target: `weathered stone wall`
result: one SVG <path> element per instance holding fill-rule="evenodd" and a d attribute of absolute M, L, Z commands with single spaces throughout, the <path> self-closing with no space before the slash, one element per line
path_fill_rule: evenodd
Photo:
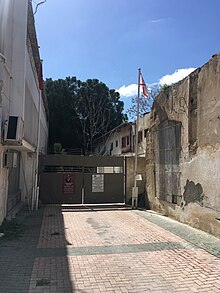
<path fill-rule="evenodd" d="M 220 218 L 220 192 L 219 188 L 220 176 L 220 54 L 214 56 L 208 63 L 195 71 L 183 80 L 161 92 L 155 101 L 152 112 L 150 133 L 147 144 L 146 165 L 146 187 L 151 208 L 196 227 L 220 236 L 220 223 L 217 218 Z M 181 200 L 176 204 L 168 199 L 161 200 L 158 184 L 167 184 L 167 181 L 161 182 L 162 178 L 158 174 L 157 170 L 161 169 L 160 162 L 158 163 L 157 156 L 158 148 L 157 133 L 161 122 L 172 120 L 181 123 L 181 147 L 180 158 L 178 167 L 180 171 L 179 188 L 181 196 Z"/>
<path fill-rule="evenodd" d="M 210 146 L 219 148 L 220 138 L 220 54 L 214 56 L 210 61 L 201 68 L 198 79 L 198 147 L 203 147 Z"/>

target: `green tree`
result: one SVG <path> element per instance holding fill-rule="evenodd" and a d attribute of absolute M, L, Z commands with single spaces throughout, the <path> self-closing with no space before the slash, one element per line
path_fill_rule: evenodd
<path fill-rule="evenodd" d="M 77 86 L 76 78 L 72 78 L 60 79 L 57 80 L 47 79 L 45 83 L 49 109 L 49 145 L 51 149 L 54 143 L 58 141 L 61 143 L 64 148 L 75 147 L 73 148 L 81 147 L 76 139 L 77 135 L 79 135 L 78 130 L 77 123 L 74 119 L 75 114 L 74 111 L 74 102 L 75 90 Z"/>
<path fill-rule="evenodd" d="M 124 105 L 122 101 L 120 101 L 120 95 L 115 90 L 111 90 L 103 83 L 96 79 L 89 79 L 85 82 L 80 82 L 79 87 L 77 93 L 77 97 L 76 101 L 77 105 L 77 115 L 79 119 L 83 136 L 83 145 L 85 149 L 92 151 L 94 145 L 94 141 L 106 133 L 110 130 L 119 125 L 123 122 L 127 120 L 127 116 L 122 113 Z"/>
<path fill-rule="evenodd" d="M 111 90 L 103 83 L 96 79 L 89 79 L 84 82 L 78 80 L 74 77 L 69 77 L 64 80 L 61 79 L 57 80 L 47 79 L 45 83 L 50 115 L 49 138 L 49 145 L 52 146 L 55 142 L 59 141 L 64 148 L 83 148 L 84 152 L 88 150 L 93 151 L 94 141 L 107 132 L 127 120 L 127 116 L 122 113 L 124 105 L 122 101 L 120 101 L 120 95 L 115 90 Z"/>

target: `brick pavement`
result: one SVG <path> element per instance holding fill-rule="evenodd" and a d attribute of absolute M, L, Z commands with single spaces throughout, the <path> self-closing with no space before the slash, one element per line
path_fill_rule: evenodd
<path fill-rule="evenodd" d="M 0 243 L 0 262 L 7 266 L 6 272 L 0 267 L 0 277 L 5 283 L 0 282 L 0 292 L 38 292 L 47 293 L 78 292 L 82 293 L 97 292 L 220 292 L 220 259 L 218 254 L 220 250 L 220 239 L 161 216 L 148 212 L 123 209 L 104 210 L 96 208 L 87 208 L 83 209 L 65 206 L 46 206 L 43 216 L 41 211 L 28 217 L 29 222 L 27 231 L 21 240 L 11 244 L 7 242 L 4 245 Z M 30 228 L 33 220 L 38 218 L 34 227 Z M 13 263 L 8 266 L 7 259 Z M 20 265 L 16 271 L 16 263 Z M 1 253 L 3 247 L 4 253 Z"/>
<path fill-rule="evenodd" d="M 39 210 L 38 212 L 32 214 L 27 211 L 23 211 L 17 218 L 18 223 L 24 223 L 24 233 L 21 238 L 9 241 L 3 240 L 1 237 L 0 242 L 0 293 L 21 293 L 28 292 L 30 284 L 30 280 L 35 256 L 34 257 L 39 236 L 40 230 L 43 214 L 43 210 Z"/>

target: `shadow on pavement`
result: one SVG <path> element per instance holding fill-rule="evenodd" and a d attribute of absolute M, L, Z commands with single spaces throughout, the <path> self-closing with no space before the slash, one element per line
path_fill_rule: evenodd
<path fill-rule="evenodd" d="M 56 213 L 51 217 L 51 209 L 43 207 L 37 211 L 31 212 L 24 210 L 19 213 L 16 218 L 16 222 L 23 226 L 23 233 L 21 237 L 13 240 L 7 240 L 1 237 L 0 244 L 0 292 L 8 293 L 43 292 L 75 292 L 70 274 L 66 247 L 68 244 L 65 237 L 64 223 L 62 213 L 62 209 L 56 207 Z"/>

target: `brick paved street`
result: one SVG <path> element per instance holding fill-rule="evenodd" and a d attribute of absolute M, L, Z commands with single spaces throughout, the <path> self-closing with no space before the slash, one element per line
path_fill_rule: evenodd
<path fill-rule="evenodd" d="M 78 292 L 82 293 L 95 292 L 220 292 L 220 240 L 210 235 L 151 212 L 127 209 L 123 207 L 114 209 L 88 208 L 77 208 L 73 206 L 49 206 L 34 213 L 24 212 L 19 215 L 18 220 L 25 225 L 25 232 L 22 238 L 16 240 L 0 242 L 0 293 L 15 292 L 37 292 L 41 293 L 52 292 Z"/>

